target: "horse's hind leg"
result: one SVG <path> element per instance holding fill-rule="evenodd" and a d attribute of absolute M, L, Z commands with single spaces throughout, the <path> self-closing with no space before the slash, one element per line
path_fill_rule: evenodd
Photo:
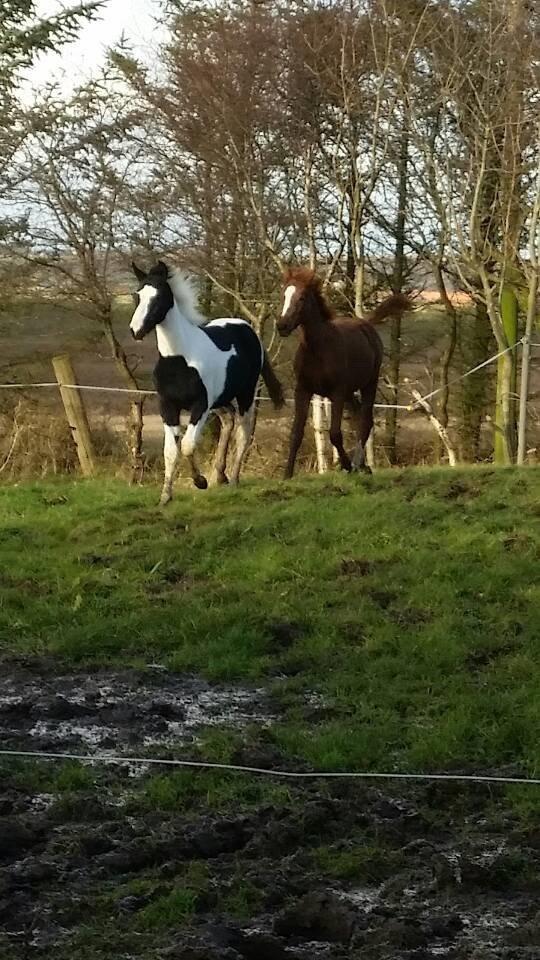
<path fill-rule="evenodd" d="M 341 426 L 344 406 L 344 398 L 340 397 L 332 400 L 331 411 L 330 440 L 338 454 L 341 467 L 346 471 L 350 472 L 352 468 L 351 462 L 344 448 Z"/>
<path fill-rule="evenodd" d="M 253 438 L 255 424 L 256 404 L 254 397 L 251 405 L 243 414 L 239 414 L 235 434 L 235 458 L 232 470 L 230 474 L 230 484 L 236 484 L 239 482 L 240 472 Z"/>
<path fill-rule="evenodd" d="M 210 485 L 216 485 L 229 483 L 226 473 L 226 467 L 227 453 L 232 432 L 234 425 L 234 409 L 224 409 L 218 411 L 217 415 L 220 421 L 221 429 L 210 480 Z"/>
<path fill-rule="evenodd" d="M 375 389 L 363 390 L 361 403 L 355 397 L 351 403 L 351 408 L 357 427 L 357 433 L 358 441 L 356 450 L 353 457 L 353 470 L 360 472 L 371 473 L 371 470 L 366 461 L 366 445 L 370 435 L 373 425 L 373 407 L 375 399 Z"/>

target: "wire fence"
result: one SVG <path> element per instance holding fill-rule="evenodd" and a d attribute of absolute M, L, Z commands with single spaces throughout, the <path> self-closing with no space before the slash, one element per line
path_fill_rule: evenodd
<path fill-rule="evenodd" d="M 0 390 L 58 389 L 94 392 L 144 396 L 157 396 L 157 390 L 103 386 L 84 384 L 61 384 L 56 381 L 48 382 L 4 383 L 0 384 Z M 523 339 L 493 355 L 454 379 L 408 404 L 393 404 L 379 403 L 374 405 L 376 409 L 395 409 L 410 412 L 420 409 L 422 405 L 455 384 L 462 381 L 481 369 L 499 360 L 502 356 L 519 348 L 523 343 Z M 288 397 L 284 399 L 286 403 L 294 403 L 294 398 Z M 261 396 L 260 400 L 269 401 L 269 397 Z M 540 347 L 540 344 L 529 344 L 534 347 Z"/>
<path fill-rule="evenodd" d="M 202 770 L 216 770 L 224 772 L 265 776 L 283 779 L 304 780 L 356 779 L 367 780 L 385 780 L 495 784 L 540 786 L 540 778 L 514 777 L 499 775 L 398 772 L 346 771 L 299 771 L 279 769 L 273 769 L 235 764 L 156 757 L 141 757 L 95 754 L 91 755 L 68 752 L 53 752 L 7 749 L 0 749 L 0 757 L 21 758 L 49 761 L 61 761 L 66 760 L 93 764 L 150 765 L 169 766 Z"/>

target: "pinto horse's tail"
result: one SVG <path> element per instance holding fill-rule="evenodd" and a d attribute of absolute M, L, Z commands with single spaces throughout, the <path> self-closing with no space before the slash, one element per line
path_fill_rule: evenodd
<path fill-rule="evenodd" d="M 377 324 L 382 322 L 392 316 L 398 316 L 412 308 L 412 304 L 409 298 L 405 294 L 399 293 L 394 293 L 384 300 L 369 314 L 365 316 L 364 321 L 373 324 Z"/>
<path fill-rule="evenodd" d="M 282 386 L 275 373 L 273 367 L 265 349 L 263 355 L 263 363 L 261 372 L 263 380 L 265 384 L 274 407 L 279 408 L 284 405 L 285 400 Z"/>

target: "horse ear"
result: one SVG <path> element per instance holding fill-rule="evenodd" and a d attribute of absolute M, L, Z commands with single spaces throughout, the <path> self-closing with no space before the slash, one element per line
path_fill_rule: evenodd
<path fill-rule="evenodd" d="M 154 271 L 165 279 L 167 279 L 169 271 L 167 266 L 164 261 L 158 260 Z"/>
<path fill-rule="evenodd" d="M 142 282 L 146 277 L 146 273 L 138 267 L 134 261 L 132 261 L 131 264 L 133 272 L 136 277 L 138 281 Z"/>

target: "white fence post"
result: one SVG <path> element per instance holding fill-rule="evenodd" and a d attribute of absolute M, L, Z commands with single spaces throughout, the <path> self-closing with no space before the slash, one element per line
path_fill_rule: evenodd
<path fill-rule="evenodd" d="M 326 429 L 325 418 L 323 413 L 324 403 L 322 397 L 315 395 L 312 400 L 312 412 L 315 442 L 317 458 L 317 466 L 319 474 L 326 473 L 328 468 L 325 449 Z"/>

